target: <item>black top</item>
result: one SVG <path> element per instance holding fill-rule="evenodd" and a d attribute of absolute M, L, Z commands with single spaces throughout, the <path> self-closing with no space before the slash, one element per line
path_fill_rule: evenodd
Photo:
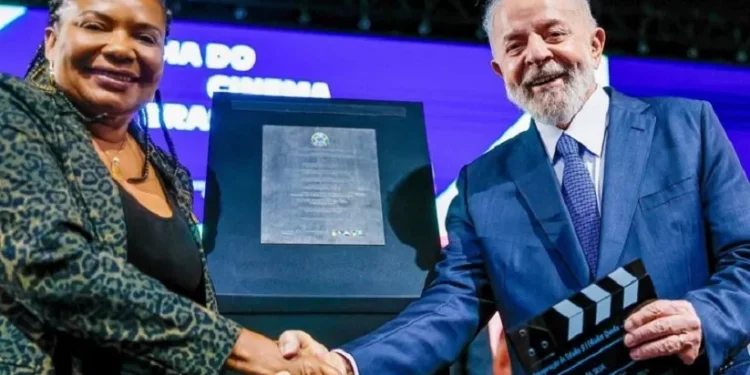
<path fill-rule="evenodd" d="M 181 215 L 179 210 L 169 193 L 165 193 L 173 214 L 170 218 L 165 218 L 157 215 L 143 206 L 128 192 L 121 185 L 116 184 L 120 192 L 127 229 L 127 252 L 128 262 L 144 273 L 162 282 L 167 288 L 200 304 L 205 306 L 205 295 L 202 264 L 200 252 L 198 245 L 195 241 L 187 219 Z"/>

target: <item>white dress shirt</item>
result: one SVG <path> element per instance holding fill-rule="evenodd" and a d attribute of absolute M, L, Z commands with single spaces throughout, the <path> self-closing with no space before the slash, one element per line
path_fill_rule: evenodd
<path fill-rule="evenodd" d="M 601 212 L 602 192 L 604 176 L 604 160 L 608 122 L 608 114 L 610 102 L 610 97 L 601 86 L 597 88 L 574 118 L 567 130 L 560 129 L 553 124 L 545 124 L 536 122 L 541 138 L 548 156 L 553 165 L 557 179 L 561 184 L 564 167 L 564 160 L 560 157 L 555 160 L 557 142 L 563 133 L 567 134 L 584 146 L 583 159 L 587 169 L 595 182 L 595 188 L 600 212 Z M 337 349 L 335 352 L 343 356 L 351 365 L 354 374 L 359 375 L 357 364 L 353 357 L 347 353 Z"/>

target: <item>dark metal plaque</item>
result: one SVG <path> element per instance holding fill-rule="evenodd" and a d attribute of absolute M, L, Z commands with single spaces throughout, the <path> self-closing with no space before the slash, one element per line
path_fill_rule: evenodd
<path fill-rule="evenodd" d="M 365 129 L 273 125 L 263 125 L 262 153 L 261 244 L 337 245 L 384 245 L 384 231 L 376 137 L 375 129 Z"/>

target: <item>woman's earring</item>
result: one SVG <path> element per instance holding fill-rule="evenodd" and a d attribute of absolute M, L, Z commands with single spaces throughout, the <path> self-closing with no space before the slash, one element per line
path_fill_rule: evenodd
<path fill-rule="evenodd" d="M 48 65 L 48 71 L 50 83 L 52 85 L 54 85 L 55 81 L 54 64 L 50 61 Z"/>

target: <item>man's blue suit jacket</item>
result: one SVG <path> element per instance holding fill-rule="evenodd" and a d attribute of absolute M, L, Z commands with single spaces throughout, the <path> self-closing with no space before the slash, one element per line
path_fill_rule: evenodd
<path fill-rule="evenodd" d="M 638 258 L 642 258 L 661 299 L 687 299 L 692 303 L 702 322 L 705 349 L 713 374 L 734 364 L 731 374 L 750 372 L 749 355 L 732 357 L 750 345 L 750 183 L 710 103 L 674 98 L 635 99 L 606 88 L 611 98 L 602 205 L 602 234 L 597 279 Z M 446 221 L 450 241 L 435 269 L 436 277 L 420 298 L 388 324 L 341 348 L 353 356 L 362 375 L 399 374 L 429 374 L 453 361 L 497 309 L 506 327 L 513 327 L 541 313 L 593 282 L 561 196 L 560 187 L 534 124 L 529 130 L 512 138 L 463 168 L 457 180 L 458 195 L 451 203 Z M 525 374 L 519 364 L 513 359 L 513 375 Z"/>

